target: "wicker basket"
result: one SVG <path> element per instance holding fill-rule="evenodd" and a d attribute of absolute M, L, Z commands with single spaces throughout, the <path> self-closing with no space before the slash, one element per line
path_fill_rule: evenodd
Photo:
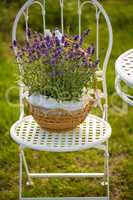
<path fill-rule="evenodd" d="M 81 123 L 84 121 L 95 102 L 95 99 L 90 99 L 89 101 L 84 108 L 79 110 L 73 111 L 68 111 L 61 109 L 49 109 L 37 107 L 29 103 L 29 108 L 31 113 L 33 117 L 42 129 L 47 130 L 53 132 L 59 132 L 71 130 L 75 128 Z"/>

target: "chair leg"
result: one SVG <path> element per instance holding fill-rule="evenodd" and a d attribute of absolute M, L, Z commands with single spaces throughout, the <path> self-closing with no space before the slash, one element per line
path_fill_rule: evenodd
<path fill-rule="evenodd" d="M 28 180 L 26 184 L 28 186 L 34 185 L 33 184 L 31 177 L 29 175 L 29 171 L 27 163 L 24 152 L 22 149 L 22 156 L 25 169 L 27 176 Z"/>
<path fill-rule="evenodd" d="M 20 159 L 19 163 L 20 161 L 19 166 L 19 200 L 23 199 L 22 198 L 22 169 L 23 171 L 22 166 L 22 150 L 20 146 L 19 155 L 19 159 Z"/>
<path fill-rule="evenodd" d="M 106 143 L 105 156 L 105 170 L 106 178 L 107 192 L 108 200 L 109 200 L 110 191 L 109 184 L 109 158 L 108 145 L 108 140 Z"/>
<path fill-rule="evenodd" d="M 28 167 L 24 153 L 23 149 L 20 145 L 19 156 L 20 160 L 19 169 L 19 200 L 22 200 L 22 187 L 23 189 L 22 185 L 23 183 L 22 179 L 23 175 L 22 177 L 23 173 L 23 162 L 24 164 L 24 165 L 28 179 L 27 185 L 32 185 L 32 181 L 30 176 L 28 175 L 30 174 L 29 171 Z M 109 196 L 109 192 L 110 194 L 109 189 L 109 158 L 108 147 L 108 143 L 107 141 L 105 145 L 104 160 L 104 182 L 103 180 L 102 185 L 107 187 L 107 194 L 108 200 L 110 199 Z"/>
<path fill-rule="evenodd" d="M 106 186 L 107 188 L 107 192 L 108 200 L 109 200 L 109 192 L 110 194 L 109 189 L 109 157 L 108 146 L 108 142 L 106 142 L 104 152 L 104 179 L 102 183 L 101 184 L 102 186 Z"/>

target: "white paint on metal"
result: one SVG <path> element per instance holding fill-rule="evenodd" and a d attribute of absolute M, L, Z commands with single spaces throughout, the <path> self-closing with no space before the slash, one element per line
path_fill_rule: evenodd
<path fill-rule="evenodd" d="M 125 93 L 125 92 L 122 91 L 121 84 L 120 84 L 122 80 L 121 79 L 119 75 L 116 76 L 115 84 L 115 88 L 118 95 L 126 102 L 130 105 L 133 106 L 133 96 L 130 95 Z"/>
<path fill-rule="evenodd" d="M 93 115 L 88 116 L 83 124 L 75 129 L 75 130 L 64 133 L 56 134 L 58 133 L 50 133 L 47 131 L 41 130 L 40 128 L 31 116 L 24 117 L 24 104 L 23 102 L 24 86 L 20 86 L 20 116 L 19 120 L 12 126 L 11 131 L 11 137 L 23 148 L 27 147 L 32 149 L 56 152 L 62 152 L 77 151 L 90 148 L 95 148 L 100 149 L 106 151 L 105 158 L 105 170 L 104 175 L 107 180 L 108 184 L 107 189 L 107 193 L 108 197 L 88 197 L 76 198 L 78 197 L 70 198 L 22 198 L 22 160 L 23 162 L 30 182 L 32 176 L 35 177 L 47 176 L 52 177 L 53 175 L 59 177 L 64 176 L 62 177 L 72 176 L 76 177 L 73 173 L 65 174 L 35 174 L 29 173 L 29 171 L 25 157 L 21 149 L 20 152 L 20 169 L 19 190 L 19 200 L 38 200 L 76 200 L 74 199 L 81 200 L 109 200 L 109 181 L 108 158 L 107 154 L 108 152 L 108 145 L 107 141 L 111 134 L 111 128 L 109 124 L 104 120 L 107 120 L 107 110 L 108 104 L 107 97 L 106 76 L 106 72 L 108 63 L 112 48 L 113 38 L 112 29 L 110 21 L 108 16 L 105 10 L 97 0 L 83 1 L 78 0 L 78 7 L 79 29 L 79 40 L 81 37 L 81 22 L 82 8 L 87 4 L 91 4 L 95 7 L 96 11 L 96 25 L 97 29 L 96 38 L 96 58 L 99 59 L 99 48 L 100 50 L 99 41 L 99 18 L 101 13 L 103 15 L 107 24 L 109 35 L 109 42 L 107 50 L 102 69 L 97 76 L 99 81 L 102 81 L 103 87 L 103 92 L 98 92 L 100 98 L 105 98 L 105 103 L 103 111 L 102 109 L 104 119 L 102 119 Z M 28 0 L 22 7 L 18 13 L 14 22 L 12 34 L 12 44 L 16 40 L 16 36 L 17 26 L 21 16 L 28 10 L 31 5 L 36 4 L 40 6 L 43 18 L 43 23 L 44 35 L 46 28 L 46 22 L 45 18 L 46 14 L 45 5 L 46 1 L 43 0 L 43 4 L 36 0 Z M 59 0 L 61 9 L 61 26 L 62 32 L 64 35 L 64 0 Z M 102 176 L 104 173 L 96 173 L 90 175 L 89 173 L 83 174 L 77 173 L 77 177 L 92 176 L 96 177 L 96 175 Z M 17 58 L 18 65 L 21 73 L 23 72 L 23 68 L 21 59 Z M 26 29 L 28 29 L 28 11 L 25 15 Z M 18 51 L 17 46 L 13 46 L 16 57 Z M 27 34 L 26 36 L 27 40 L 28 40 Z"/>
<path fill-rule="evenodd" d="M 67 197 L 59 198 L 61 197 L 55 198 L 49 198 L 45 197 L 47 198 L 21 198 L 21 200 L 109 200 L 108 197 Z"/>
<path fill-rule="evenodd" d="M 133 106 L 133 96 L 130 95 L 125 93 L 126 92 L 122 91 L 121 85 L 121 81 L 124 81 L 126 83 L 127 87 L 129 87 L 133 88 L 133 49 L 131 49 L 129 50 L 124 53 L 120 55 L 116 61 L 115 66 L 116 70 L 116 74 L 115 87 L 118 95 L 126 102 L 130 105 Z"/>
<path fill-rule="evenodd" d="M 100 178 L 104 177 L 104 173 L 29 173 L 29 176 L 33 178 L 73 178 L 71 177 L 80 178 Z"/>
<path fill-rule="evenodd" d="M 79 125 L 74 131 L 70 131 L 67 133 L 61 132 L 63 133 L 58 134 L 49 132 L 44 130 L 41 130 L 40 128 L 32 117 L 33 116 L 28 116 L 23 119 L 22 121 L 18 121 L 12 126 L 11 131 L 11 135 L 14 140 L 19 144 L 23 144 L 23 146 L 33 149 L 38 150 L 50 151 L 55 152 L 63 152 L 78 151 L 84 149 L 92 148 L 101 144 L 106 141 L 110 137 L 111 133 L 111 128 L 109 124 L 101 118 L 97 117 L 93 115 L 88 115 L 88 116 L 82 125 L 84 128 L 81 129 Z M 100 127 L 102 123 L 103 128 L 101 130 Z M 55 141 L 55 137 L 56 135 L 56 139 Z"/>
<path fill-rule="evenodd" d="M 121 56 L 120 55 L 116 61 L 116 65 L 115 63 L 116 69 L 116 73 L 119 75 L 120 79 L 124 81 L 127 85 L 127 86 L 132 87 L 133 87 L 133 49 L 131 49 L 124 53 Z"/>

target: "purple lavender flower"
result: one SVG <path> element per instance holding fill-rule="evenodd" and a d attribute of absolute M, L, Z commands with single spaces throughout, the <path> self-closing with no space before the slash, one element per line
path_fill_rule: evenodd
<path fill-rule="evenodd" d="M 81 36 L 79 44 L 81 46 L 83 42 L 83 38 Z"/>
<path fill-rule="evenodd" d="M 90 55 L 94 55 L 95 51 L 94 45 L 92 43 L 87 49 L 87 54 Z"/>
<path fill-rule="evenodd" d="M 29 28 L 27 31 L 27 34 L 30 39 L 31 37 L 31 32 Z"/>
<path fill-rule="evenodd" d="M 54 31 L 51 38 L 48 34 L 45 38 L 42 34 L 38 33 L 30 34 L 32 33 L 28 28 L 29 42 L 30 43 L 26 43 L 24 47 L 21 50 L 22 54 L 18 54 L 18 56 L 24 57 L 24 62 L 28 62 L 32 63 L 37 60 L 43 64 L 51 67 L 51 76 L 54 78 L 58 76 L 60 77 L 64 76 L 65 72 L 66 71 L 60 70 L 58 72 L 58 63 L 63 66 L 63 65 L 66 61 L 67 60 L 74 61 L 75 64 L 76 62 L 76 66 L 72 64 L 72 66 L 76 67 L 81 67 L 83 66 L 87 68 L 88 67 L 97 67 L 99 60 L 97 60 L 94 62 L 91 61 L 91 56 L 95 53 L 95 49 L 93 44 L 92 44 L 88 47 L 86 51 L 80 48 L 80 46 L 83 42 L 85 37 L 87 36 L 90 31 L 89 29 L 83 32 L 82 36 L 78 42 L 79 36 L 74 34 L 73 38 L 68 36 L 61 36 L 59 40 L 58 36 L 57 38 Z M 14 40 L 13 45 L 13 46 L 17 47 L 17 42 L 15 41 Z M 69 43 L 69 39 L 73 41 Z M 88 54 L 89 56 L 86 55 Z M 79 61 L 80 58 L 80 63 Z"/>
<path fill-rule="evenodd" d="M 64 43 L 65 41 L 65 37 L 63 35 L 62 38 L 61 42 Z"/>
<path fill-rule="evenodd" d="M 92 48 L 91 54 L 94 55 L 95 51 L 94 45 Z"/>
<path fill-rule="evenodd" d="M 48 50 L 44 49 L 41 50 L 41 55 L 46 56 L 48 56 Z"/>
<path fill-rule="evenodd" d="M 87 49 L 87 54 L 89 54 L 90 56 L 91 52 L 91 48 L 89 46 Z"/>
<path fill-rule="evenodd" d="M 78 53 L 82 56 L 80 57 L 84 57 L 85 55 L 85 53 L 84 52 L 80 52 Z"/>
<path fill-rule="evenodd" d="M 50 37 L 48 36 L 46 36 L 46 41 L 49 42 L 50 42 Z"/>
<path fill-rule="evenodd" d="M 87 36 L 89 34 L 90 30 L 91 29 L 88 29 L 84 31 L 82 35 L 83 38 Z"/>
<path fill-rule="evenodd" d="M 21 51 L 20 50 L 17 54 L 16 58 L 22 58 L 23 55 Z"/>
<path fill-rule="evenodd" d="M 32 45 L 32 48 L 36 50 L 39 46 L 39 44 L 36 40 L 36 42 L 34 41 Z"/>
<path fill-rule="evenodd" d="M 54 45 L 54 44 L 53 40 L 50 40 L 50 44 L 52 48 Z"/>
<path fill-rule="evenodd" d="M 69 58 L 70 59 L 75 57 L 75 51 L 74 53 L 73 49 L 69 49 L 71 50 L 68 52 L 67 58 Z"/>
<path fill-rule="evenodd" d="M 99 58 L 98 60 L 97 60 L 93 63 L 93 67 L 96 68 L 97 68 L 97 67 L 100 62 Z"/>
<path fill-rule="evenodd" d="M 99 59 L 95 61 L 96 66 L 97 65 L 101 62 L 100 61 Z"/>
<path fill-rule="evenodd" d="M 40 32 L 39 36 L 39 40 L 42 41 L 43 41 L 43 37 L 44 37 Z"/>
<path fill-rule="evenodd" d="M 62 49 L 61 48 L 57 48 L 55 52 L 55 56 L 54 54 L 55 57 L 59 57 L 62 51 Z"/>
<path fill-rule="evenodd" d="M 13 42 L 13 47 L 17 47 L 17 43 L 15 39 Z"/>
<path fill-rule="evenodd" d="M 42 48 L 46 48 L 46 44 L 44 40 L 42 43 Z"/>
<path fill-rule="evenodd" d="M 79 48 L 79 44 L 75 43 L 73 46 L 77 49 Z"/>
<path fill-rule="evenodd" d="M 57 50 L 60 54 L 62 53 L 63 49 L 64 48 L 58 47 Z"/>
<path fill-rule="evenodd" d="M 60 42 L 57 36 L 55 39 L 55 42 L 57 47 L 60 46 Z"/>
<path fill-rule="evenodd" d="M 55 36 L 55 32 L 53 32 L 52 35 L 53 39 Z"/>
<path fill-rule="evenodd" d="M 31 60 L 33 61 L 37 60 L 37 56 L 33 55 L 32 54 Z"/>
<path fill-rule="evenodd" d="M 46 42 L 47 48 L 50 49 L 51 47 L 51 43 L 50 42 Z"/>
<path fill-rule="evenodd" d="M 65 40 L 64 47 L 66 47 L 70 44 L 66 41 Z"/>
<path fill-rule="evenodd" d="M 84 58 L 83 61 L 84 65 L 87 66 L 88 66 L 88 63 L 86 58 Z"/>
<path fill-rule="evenodd" d="M 84 31 L 80 39 L 79 45 L 80 44 L 81 46 L 83 42 L 85 37 L 89 34 L 90 30 L 91 29 L 88 29 Z"/>
<path fill-rule="evenodd" d="M 78 41 L 77 40 L 79 39 L 79 35 L 74 35 L 74 40 Z"/>
<path fill-rule="evenodd" d="M 28 41 L 26 41 L 26 49 L 28 50 L 30 47 L 30 45 Z"/>
<path fill-rule="evenodd" d="M 32 55 L 32 51 L 30 50 L 28 52 L 30 58 Z"/>
<path fill-rule="evenodd" d="M 52 65 L 55 65 L 57 60 L 56 61 L 56 57 L 52 57 L 50 61 L 51 66 Z"/>

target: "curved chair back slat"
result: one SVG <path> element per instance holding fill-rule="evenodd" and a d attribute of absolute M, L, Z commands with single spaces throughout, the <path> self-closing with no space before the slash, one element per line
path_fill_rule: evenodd
<path fill-rule="evenodd" d="M 26 20 L 25 19 L 26 23 L 26 28 L 28 28 L 28 26 L 27 22 L 28 16 L 26 16 L 25 11 L 27 11 L 31 5 L 36 4 L 40 5 L 42 13 L 43 18 L 44 30 L 45 33 L 45 10 L 43 4 L 42 5 L 39 1 L 29 0 L 22 6 L 22 7 L 19 11 L 16 17 L 13 25 L 12 36 L 12 44 L 17 41 L 16 35 L 17 33 L 17 27 L 20 19 L 22 15 L 24 15 Z M 18 52 L 17 47 L 16 45 L 13 45 L 13 48 L 14 50 L 16 56 Z"/>
<path fill-rule="evenodd" d="M 99 22 L 100 14 L 102 14 L 106 22 L 108 30 L 109 36 L 108 45 L 106 53 L 103 64 L 102 74 L 103 88 L 104 95 L 106 100 L 106 105 L 107 103 L 107 95 L 106 78 L 106 72 L 109 59 L 111 54 L 113 42 L 113 35 L 111 23 L 109 17 L 106 12 L 102 5 L 96 0 L 93 0 L 85 1 L 81 3 L 80 0 L 78 0 L 78 7 L 79 23 L 79 34 L 81 38 L 81 19 L 83 7 L 87 5 L 87 4 L 91 4 L 95 7 L 96 11 L 96 58 L 99 59 L 99 28 Z"/>

